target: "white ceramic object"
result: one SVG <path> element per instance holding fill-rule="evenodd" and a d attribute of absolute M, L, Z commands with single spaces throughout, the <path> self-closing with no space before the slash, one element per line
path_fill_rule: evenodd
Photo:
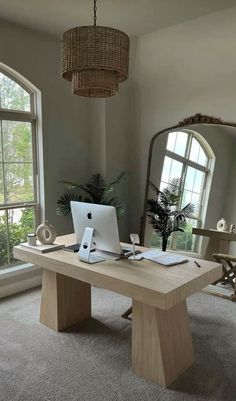
<path fill-rule="evenodd" d="M 35 234 L 28 234 L 27 237 L 27 241 L 30 246 L 36 246 L 37 244 L 36 242 L 37 238 Z"/>
<path fill-rule="evenodd" d="M 217 230 L 220 231 L 226 231 L 227 229 L 227 223 L 225 219 L 223 217 L 222 219 L 218 221 L 217 226 Z"/>
<path fill-rule="evenodd" d="M 36 235 L 37 235 L 39 241 L 43 244 L 53 244 L 56 238 L 57 234 L 54 226 L 52 225 L 46 220 L 43 224 L 39 225 L 36 231 Z"/>
<path fill-rule="evenodd" d="M 230 227 L 230 233 L 235 233 L 236 232 L 236 228 L 235 224 L 231 224 Z"/>

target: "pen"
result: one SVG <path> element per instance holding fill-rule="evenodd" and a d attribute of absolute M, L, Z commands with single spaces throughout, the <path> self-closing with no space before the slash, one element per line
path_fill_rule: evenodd
<path fill-rule="evenodd" d="M 200 268 L 201 267 L 199 263 L 198 262 L 194 260 L 194 262 L 197 266 L 198 267 Z"/>

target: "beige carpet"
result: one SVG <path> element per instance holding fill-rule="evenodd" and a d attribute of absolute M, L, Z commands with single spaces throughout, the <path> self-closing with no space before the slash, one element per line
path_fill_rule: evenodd
<path fill-rule="evenodd" d="M 196 363 L 167 390 L 157 385 L 138 378 L 133 374 L 131 367 L 131 323 L 121 318 L 121 314 L 130 304 L 130 299 L 96 288 L 93 291 L 93 319 L 82 324 L 65 333 L 56 333 L 38 323 L 40 289 L 35 290 L 0 301 L 0 401 L 7 401 L 200 401 L 236 401 L 236 303 L 200 292 L 188 300 L 189 312 L 193 336 Z"/>

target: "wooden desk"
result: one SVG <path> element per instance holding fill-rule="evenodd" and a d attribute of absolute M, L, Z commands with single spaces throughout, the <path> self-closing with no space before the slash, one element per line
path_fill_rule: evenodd
<path fill-rule="evenodd" d="M 197 235 L 210 237 L 209 238 L 209 240 L 208 244 L 204 258 L 206 260 L 215 260 L 212 256 L 213 253 L 217 253 L 228 254 L 229 252 L 229 247 L 230 241 L 236 241 L 236 233 L 232 233 L 223 231 L 212 230 L 208 229 L 197 228 L 193 228 L 192 233 Z"/>
<path fill-rule="evenodd" d="M 165 386 L 169 385 L 193 363 L 193 351 L 185 298 L 221 277 L 222 269 L 220 264 L 211 262 L 200 261 L 202 267 L 198 268 L 191 258 L 187 263 L 167 268 L 149 261 L 136 262 L 124 259 L 117 261 L 108 261 L 90 265 L 79 261 L 76 254 L 61 250 L 43 254 L 18 246 L 14 250 L 14 258 L 43 267 L 43 283 L 41 303 L 40 322 L 55 330 L 60 331 L 91 317 L 91 284 L 125 295 L 133 299 L 132 340 L 132 364 L 134 372 L 140 376 Z M 75 242 L 73 235 L 56 238 L 58 243 L 71 244 Z"/>

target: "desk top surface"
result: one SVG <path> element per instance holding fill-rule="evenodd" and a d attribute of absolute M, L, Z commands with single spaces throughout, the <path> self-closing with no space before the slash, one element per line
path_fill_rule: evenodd
<path fill-rule="evenodd" d="M 236 241 L 236 233 L 231 233 L 227 231 L 221 231 L 213 229 L 196 228 L 192 228 L 192 233 L 197 235 L 210 237 L 217 238 L 228 241 Z"/>
<path fill-rule="evenodd" d="M 193 258 L 188 257 L 189 261 L 186 263 L 168 267 L 163 266 L 147 260 L 136 261 L 125 259 L 121 259 L 117 261 L 107 261 L 94 264 L 89 264 L 81 262 L 76 253 L 60 250 L 42 254 L 33 250 L 25 248 L 20 245 L 14 248 L 14 254 L 15 258 L 23 261 L 29 262 L 55 272 L 66 275 L 79 280 L 111 290 L 143 302 L 163 309 L 167 309 L 184 300 L 190 295 L 200 290 L 209 284 L 220 278 L 222 274 L 221 264 L 203 260 L 199 260 L 200 268 L 197 267 Z M 75 239 L 74 234 L 58 237 L 55 242 L 58 243 L 68 245 L 75 243 Z M 139 247 L 142 251 L 147 248 Z"/>

